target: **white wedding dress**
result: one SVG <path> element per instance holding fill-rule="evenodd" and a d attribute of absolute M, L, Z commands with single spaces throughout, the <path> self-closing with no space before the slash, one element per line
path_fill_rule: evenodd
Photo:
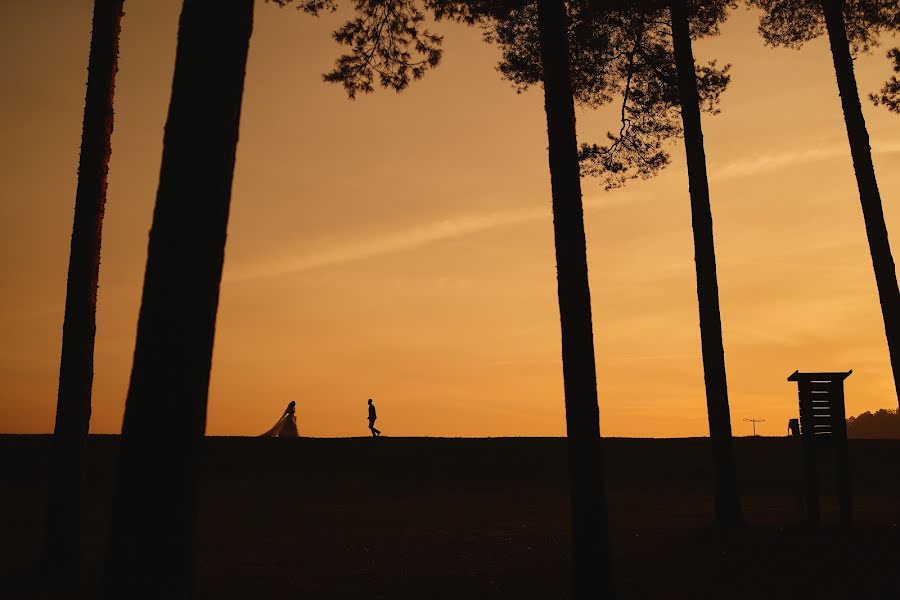
<path fill-rule="evenodd" d="M 272 428 L 265 432 L 259 437 L 299 437 L 298 428 L 293 406 L 289 406 L 281 417 Z"/>

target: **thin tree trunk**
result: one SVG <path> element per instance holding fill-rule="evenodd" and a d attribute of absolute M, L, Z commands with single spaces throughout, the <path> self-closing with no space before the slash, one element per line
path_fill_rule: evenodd
<path fill-rule="evenodd" d="M 185 0 L 180 19 L 174 78 L 166 128 L 159 185 L 150 238 L 132 372 L 125 411 L 107 562 L 105 597 L 114 598 L 138 597 L 176 599 L 192 596 L 194 578 L 193 533 L 196 509 L 196 478 L 201 442 L 204 435 L 211 359 L 248 48 L 253 16 L 253 0 Z"/>
<path fill-rule="evenodd" d="M 897 399 L 900 407 L 900 295 L 894 261 L 892 255 L 873 163 L 867 130 L 861 107 L 842 11 L 842 0 L 823 0 L 822 4 L 852 158 L 883 317 Z"/>
<path fill-rule="evenodd" d="M 613 598 L 614 593 L 608 535 L 607 512 L 604 488 L 590 298 L 573 98 L 571 86 L 563 0 L 538 0 L 538 13 L 548 134 L 562 345 L 562 351 L 569 458 L 573 547 L 573 597 L 577 599 Z"/>
<path fill-rule="evenodd" d="M 96 306 L 102 231 L 113 125 L 113 104 L 123 0 L 95 0 L 94 7 L 83 126 L 68 274 L 56 418 L 51 458 L 42 557 L 42 563 L 53 568 L 77 564 L 80 552 L 80 495 L 91 409 Z"/>
<path fill-rule="evenodd" d="M 723 525 L 737 524 L 743 521 L 737 488 L 720 314 L 712 219 L 695 68 L 685 0 L 670 0 L 673 35 L 673 43 L 678 77 L 679 91 L 690 192 L 702 353 L 711 444 L 713 453 L 716 523 Z"/>

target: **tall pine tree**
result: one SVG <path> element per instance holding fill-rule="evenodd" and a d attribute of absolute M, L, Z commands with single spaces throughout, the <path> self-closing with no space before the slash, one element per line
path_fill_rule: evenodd
<path fill-rule="evenodd" d="M 123 11 L 123 0 L 95 0 L 94 4 L 88 74 L 72 236 L 69 262 L 56 417 L 52 447 L 42 555 L 42 562 L 49 568 L 62 568 L 75 565 L 80 555 L 81 490 L 91 412 L 96 312 L 102 230 L 107 191 L 107 178 L 114 118 L 113 103 L 118 60 L 120 27 Z"/>
<path fill-rule="evenodd" d="M 165 128 L 159 186 L 154 211 L 130 383 L 126 403 L 108 549 L 104 597 L 117 599 L 135 597 L 161 599 L 190 598 L 194 587 L 194 532 L 198 460 L 206 422 L 207 397 L 248 48 L 253 18 L 253 0 L 184 0 L 180 21 L 171 99 Z"/>

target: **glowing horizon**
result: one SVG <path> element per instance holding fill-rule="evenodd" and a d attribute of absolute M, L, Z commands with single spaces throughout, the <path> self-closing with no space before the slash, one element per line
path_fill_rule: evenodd
<path fill-rule="evenodd" d="M 434 26 L 446 38 L 443 64 L 399 95 L 381 90 L 352 102 L 320 77 L 339 51 L 329 36 L 341 15 L 316 19 L 258 2 L 248 69 L 212 372 L 207 434 L 256 435 L 269 428 L 290 400 L 296 400 L 301 436 L 366 435 L 365 400 L 374 397 L 385 435 L 485 436 L 565 434 L 545 124 L 540 90 L 517 95 L 493 68 L 497 56 L 474 29 L 443 23 Z M 697 58 L 733 63 L 733 79 L 717 117 L 704 116 L 733 431 L 749 436 L 748 418 L 764 418 L 758 433 L 781 436 L 796 410 L 796 388 L 785 379 L 795 370 L 855 371 L 846 382 L 848 415 L 897 406 L 874 280 L 829 52 L 822 38 L 799 51 L 768 49 L 756 33 L 756 13 L 739 9 L 718 37 L 696 43 Z M 90 24 L 90 3 L 42 5 L 21 1 L 0 6 L 2 65 L 9 78 L 0 116 L 7 141 L 0 162 L 4 293 L 0 298 L 0 433 L 52 432 Z M 669 146 L 674 163 L 658 178 L 607 193 L 589 178 L 583 181 L 602 433 L 611 436 L 683 437 L 707 434 L 686 173 L 680 141 Z M 179 2 L 127 4 L 123 25 L 99 295 L 92 433 L 118 433 L 127 385 L 173 64 Z M 893 252 L 900 253 L 900 117 L 863 101 Z M 854 63 L 861 94 L 878 89 L 891 72 L 883 45 Z M 599 140 L 616 119 L 613 108 L 578 115 L 579 141 Z"/>

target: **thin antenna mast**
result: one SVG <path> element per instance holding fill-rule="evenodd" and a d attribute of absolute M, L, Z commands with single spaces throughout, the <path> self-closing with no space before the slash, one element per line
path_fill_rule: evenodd
<path fill-rule="evenodd" d="M 746 418 L 742 420 L 746 422 L 751 422 L 753 426 L 753 436 L 755 437 L 757 436 L 756 431 L 756 423 L 766 422 L 765 421 L 765 419 L 760 419 Z"/>

